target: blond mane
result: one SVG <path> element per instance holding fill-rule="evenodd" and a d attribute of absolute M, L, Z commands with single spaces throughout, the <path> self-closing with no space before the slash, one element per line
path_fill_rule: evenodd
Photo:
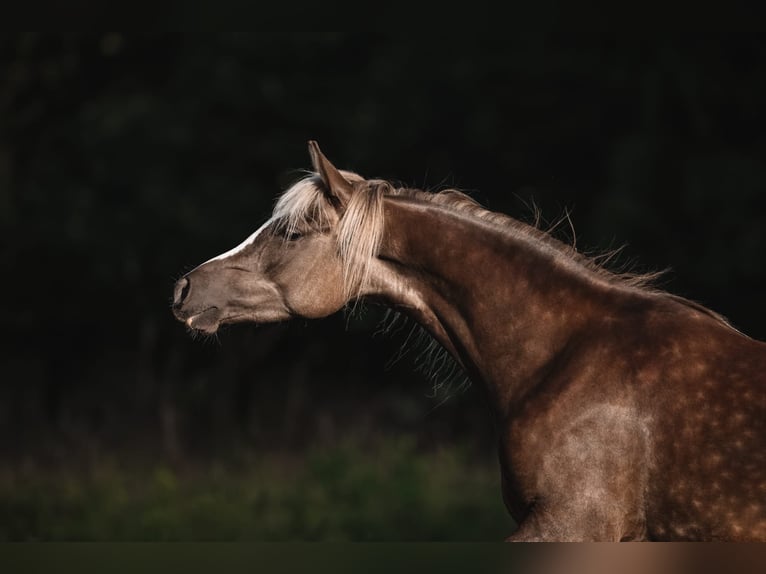
<path fill-rule="evenodd" d="M 655 282 L 665 272 L 635 273 L 627 271 L 615 271 L 608 268 L 622 249 L 618 249 L 593 256 L 583 254 L 574 247 L 555 238 L 550 232 L 520 221 L 501 213 L 489 211 L 466 194 L 453 189 L 444 190 L 436 193 L 396 186 L 384 180 L 366 180 L 354 172 L 342 171 L 342 175 L 354 186 L 355 191 L 340 217 L 327 198 L 323 183 L 319 176 L 313 173 L 295 183 L 278 198 L 273 215 L 274 219 L 289 233 L 306 231 L 312 228 L 327 230 L 335 228 L 339 254 L 343 269 L 345 294 L 351 299 L 358 297 L 370 273 L 371 266 L 380 249 L 384 226 L 383 200 L 387 196 L 408 198 L 434 204 L 486 223 L 506 235 L 535 244 L 566 264 L 590 273 L 608 283 L 646 293 L 661 294 L 707 314 L 730 326 L 724 317 L 694 302 L 665 292 L 655 287 Z"/>

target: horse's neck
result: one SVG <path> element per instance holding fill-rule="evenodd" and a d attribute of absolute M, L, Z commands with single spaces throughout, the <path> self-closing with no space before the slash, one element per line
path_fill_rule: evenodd
<path fill-rule="evenodd" d="M 375 295 L 411 314 L 461 363 L 471 377 L 485 382 L 498 409 L 504 411 L 564 348 L 572 336 L 588 319 L 599 297 L 594 283 L 552 254 L 550 249 L 531 237 L 515 236 L 477 218 L 432 204 L 399 198 L 386 198 L 386 235 L 375 274 L 378 284 Z"/>

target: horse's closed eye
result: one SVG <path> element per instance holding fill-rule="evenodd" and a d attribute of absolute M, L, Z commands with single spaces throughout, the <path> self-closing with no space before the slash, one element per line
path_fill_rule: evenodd
<path fill-rule="evenodd" d="M 290 242 L 299 240 L 303 237 L 303 233 L 297 231 L 293 231 L 285 234 L 284 238 L 286 241 L 290 241 Z"/>

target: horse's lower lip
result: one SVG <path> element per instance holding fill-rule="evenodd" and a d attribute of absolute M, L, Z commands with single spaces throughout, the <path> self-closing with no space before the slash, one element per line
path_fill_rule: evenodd
<path fill-rule="evenodd" d="M 186 318 L 185 323 L 189 328 L 206 332 L 215 332 L 219 324 L 218 309 L 217 307 L 210 307 L 201 312 L 197 313 Z"/>

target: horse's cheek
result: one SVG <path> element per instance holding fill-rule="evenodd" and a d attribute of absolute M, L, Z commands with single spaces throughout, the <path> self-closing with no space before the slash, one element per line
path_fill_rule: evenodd
<path fill-rule="evenodd" d="M 291 293 L 288 297 L 288 305 L 293 313 L 306 318 L 322 318 L 332 314 L 339 310 L 343 306 L 343 302 L 334 297 L 327 297 L 318 290 L 308 288 Z"/>
<path fill-rule="evenodd" d="M 323 318 L 341 309 L 345 303 L 342 291 L 340 287 L 342 278 L 339 272 L 335 273 L 334 270 L 327 269 L 325 273 L 303 273 L 293 281 L 286 282 L 285 300 L 293 313 L 308 318 Z"/>

